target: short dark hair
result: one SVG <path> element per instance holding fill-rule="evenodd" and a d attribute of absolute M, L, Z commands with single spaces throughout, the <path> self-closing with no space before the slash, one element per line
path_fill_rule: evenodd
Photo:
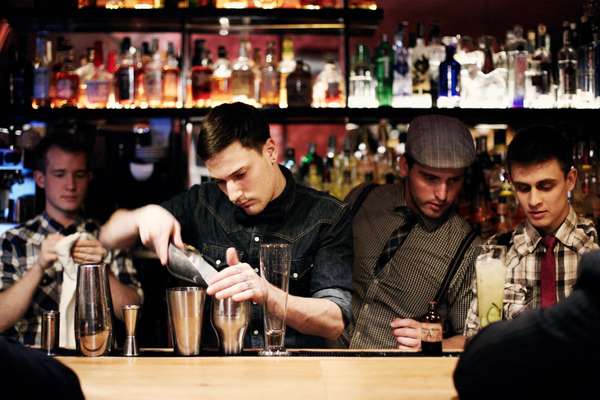
<path fill-rule="evenodd" d="M 82 153 L 86 155 L 86 165 L 89 170 L 90 154 L 90 149 L 84 140 L 78 138 L 72 134 L 60 132 L 46 135 L 37 145 L 35 148 L 36 169 L 42 172 L 46 172 L 47 160 L 47 154 L 51 148 L 56 147 L 66 152 L 75 154 Z"/>
<path fill-rule="evenodd" d="M 260 152 L 263 146 L 270 137 L 269 126 L 258 110 L 252 106 L 239 102 L 228 104 L 222 104 L 212 109 L 204 119 L 202 123 L 197 146 L 197 153 L 201 159 L 207 160 L 223 150 L 237 140 L 244 147 L 254 149 Z"/>
<path fill-rule="evenodd" d="M 520 130 L 515 136 L 508 147 L 507 156 L 507 164 L 509 173 L 511 173 L 513 165 L 517 164 L 528 166 L 556 159 L 566 177 L 573 164 L 571 144 L 567 138 L 557 129 L 551 126 L 537 125 Z"/>

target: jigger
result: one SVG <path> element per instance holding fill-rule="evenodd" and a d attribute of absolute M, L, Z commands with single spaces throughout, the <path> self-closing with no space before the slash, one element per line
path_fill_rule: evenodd
<path fill-rule="evenodd" d="M 243 350 L 244 338 L 250 319 L 250 306 L 248 301 L 236 302 L 232 298 L 218 299 L 213 297 L 212 302 L 212 323 L 215 330 L 218 334 L 221 347 L 224 354 L 239 354 Z"/>
<path fill-rule="evenodd" d="M 140 309 L 139 305 L 124 305 L 122 309 L 123 313 L 123 319 L 125 324 L 126 332 L 126 336 L 123 351 L 124 356 L 138 356 L 139 354 L 135 334 L 139 310 Z"/>

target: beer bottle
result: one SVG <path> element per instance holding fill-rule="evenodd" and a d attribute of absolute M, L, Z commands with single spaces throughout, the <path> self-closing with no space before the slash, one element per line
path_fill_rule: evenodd
<path fill-rule="evenodd" d="M 442 320 L 437 310 L 437 302 L 431 301 L 429 303 L 427 312 L 421 321 L 421 343 L 422 351 L 423 355 L 438 356 L 442 355 Z"/>

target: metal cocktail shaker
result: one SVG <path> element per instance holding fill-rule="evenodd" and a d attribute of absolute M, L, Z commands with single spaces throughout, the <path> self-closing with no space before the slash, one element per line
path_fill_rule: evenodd
<path fill-rule="evenodd" d="M 106 264 L 83 264 L 78 267 L 76 293 L 75 322 L 75 334 L 77 350 L 86 356 L 99 356 L 107 354 L 112 350 L 113 338 L 112 303 L 108 275 L 108 270 Z"/>
<path fill-rule="evenodd" d="M 248 301 L 240 302 L 235 302 L 232 298 L 218 299 L 212 297 L 212 324 L 219 337 L 220 346 L 224 354 L 239 354 L 243 350 L 244 338 L 250 319 L 250 306 Z"/>

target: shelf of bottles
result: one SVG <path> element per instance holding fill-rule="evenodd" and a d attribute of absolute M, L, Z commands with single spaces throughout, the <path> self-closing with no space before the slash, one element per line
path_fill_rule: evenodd
<path fill-rule="evenodd" d="M 324 62 L 322 70 L 312 74 L 308 64 L 295 58 L 292 37 L 284 36 L 280 43 L 267 43 L 261 56 L 252 45 L 249 34 L 229 36 L 239 44 L 236 58 L 220 47 L 213 58 L 208 52 L 206 41 L 197 34 L 185 63 L 173 43 L 144 42 L 136 49 L 128 37 L 123 37 L 118 48 L 105 54 L 103 43 L 98 40 L 78 64 L 68 38 L 59 37 L 52 41 L 46 32 L 38 32 L 32 73 L 25 57 L 26 50 L 17 51 L 11 79 L 10 106 L 34 109 L 28 111 L 51 118 L 53 111 L 64 107 L 84 109 L 139 109 L 128 115 L 163 114 L 153 109 L 163 108 L 173 110 L 172 116 L 202 116 L 209 107 L 228 101 L 243 101 L 264 108 L 270 116 L 284 120 L 286 115 L 312 119 L 371 118 L 409 118 L 435 108 L 440 112 L 468 119 L 483 118 L 484 122 L 507 122 L 529 118 L 534 120 L 587 118 L 590 113 L 545 113 L 555 109 L 597 109 L 600 103 L 600 45 L 596 21 L 583 16 L 580 24 L 564 22 L 562 42 L 554 56 L 551 52 L 550 36 L 543 23 L 525 33 L 519 25 L 510 30 L 504 43 L 498 45 L 494 37 L 484 36 L 475 41 L 461 36 L 441 36 L 439 26 L 431 25 L 426 43 L 424 26 L 418 23 L 416 32 L 407 32 L 407 23 L 400 23 L 392 41 L 384 34 L 372 57 L 366 44 L 359 42 L 353 51 L 349 67 L 348 92 L 346 97 L 346 81 L 339 62 L 335 60 Z M 312 109 L 321 107 L 336 109 L 313 113 Z M 58 117 L 73 111 L 56 111 Z M 283 115 L 271 108 L 288 110 Z"/>

